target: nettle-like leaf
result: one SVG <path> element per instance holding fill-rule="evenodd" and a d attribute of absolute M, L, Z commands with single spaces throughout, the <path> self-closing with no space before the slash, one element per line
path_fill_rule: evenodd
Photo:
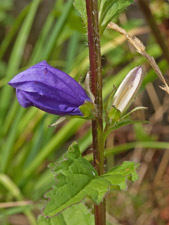
<path fill-rule="evenodd" d="M 115 188 L 121 190 L 126 189 L 126 180 L 129 179 L 133 181 L 137 180 L 137 175 L 136 171 L 137 165 L 132 162 L 124 162 L 123 164 L 116 167 L 107 173 L 101 176 L 98 176 L 97 172 L 93 166 L 85 159 L 81 156 L 78 144 L 74 142 L 70 147 L 68 152 L 66 155 L 66 159 L 57 165 L 53 164 L 51 166 L 53 171 L 56 175 L 57 182 L 53 188 L 45 195 L 48 200 L 44 209 L 44 215 L 51 217 L 61 212 L 68 207 L 72 205 L 80 202 L 87 197 L 91 199 L 95 204 L 99 204 L 103 199 L 105 195 L 110 189 Z"/>
<path fill-rule="evenodd" d="M 48 218 L 44 217 L 46 216 L 40 215 L 38 218 L 38 225 L 73 225 L 77 224 L 80 225 L 94 225 L 94 217 L 90 211 L 88 209 L 83 203 L 79 203 L 81 204 L 71 206 L 71 207 L 65 210 L 60 214 L 54 217 Z"/>
<path fill-rule="evenodd" d="M 99 19 L 101 31 L 102 34 L 103 32 L 110 21 L 116 17 L 132 3 L 133 3 L 133 0 L 101 0 L 100 2 Z"/>
<path fill-rule="evenodd" d="M 82 18 L 85 25 L 87 26 L 87 18 L 86 5 L 86 1 L 84 0 L 74 0 L 74 6 L 76 9 L 80 14 Z"/>

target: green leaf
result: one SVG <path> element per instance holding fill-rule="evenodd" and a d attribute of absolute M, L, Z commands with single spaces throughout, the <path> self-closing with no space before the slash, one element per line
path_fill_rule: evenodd
<path fill-rule="evenodd" d="M 51 218 L 47 218 L 43 216 L 42 215 L 38 217 L 38 225 L 75 225 L 75 224 L 82 225 L 94 225 L 94 217 L 90 211 L 88 209 L 83 203 L 80 204 L 72 206 L 64 211 L 60 214 L 56 216 Z"/>
<path fill-rule="evenodd" d="M 138 175 L 136 171 L 138 169 L 139 165 L 140 164 L 133 163 L 135 162 L 126 161 L 124 162 L 120 165 L 118 165 L 114 167 L 110 170 L 108 174 L 115 174 L 113 175 L 117 174 L 120 175 L 124 177 L 128 177 L 130 180 L 134 182 L 135 181 L 138 179 Z M 125 183 L 121 185 L 125 188 L 122 189 L 125 189 L 126 187 L 126 183 L 124 182 Z"/>
<path fill-rule="evenodd" d="M 96 111 L 95 106 L 92 102 L 88 101 L 85 101 L 85 103 L 79 107 L 80 111 L 83 113 L 84 117 L 85 118 L 86 118 L 90 119 L 95 118 L 96 114 Z"/>
<path fill-rule="evenodd" d="M 84 0 L 74 0 L 74 6 L 76 9 L 80 14 L 83 20 L 85 25 L 87 25 L 87 20 L 86 5 L 86 1 Z"/>
<path fill-rule="evenodd" d="M 103 32 L 110 21 L 116 17 L 125 9 L 132 3 L 133 3 L 133 0 L 102 0 L 100 4 L 100 10 L 99 14 L 101 33 L 103 33 Z"/>
<path fill-rule="evenodd" d="M 46 218 L 45 216 L 40 215 L 38 218 L 38 223 L 36 224 L 41 225 L 53 225 L 57 224 L 62 225 L 66 225 L 66 224 L 62 215 L 61 214 L 58 216 L 50 218 Z"/>
<path fill-rule="evenodd" d="M 132 3 L 133 3 L 133 0 L 100 0 L 98 1 L 99 15 L 99 20 L 101 35 L 105 29 L 107 25 L 112 19 L 116 17 Z M 76 9 L 80 14 L 83 20 L 85 25 L 87 25 L 87 19 L 86 6 L 86 2 L 84 1 L 78 0 L 74 0 L 74 6 Z"/>
<path fill-rule="evenodd" d="M 66 160 L 62 161 L 60 164 L 56 165 L 53 164 L 52 167 L 53 172 L 57 175 L 57 181 L 55 185 L 46 195 L 49 200 L 46 205 L 44 211 L 44 216 L 53 216 L 61 212 L 68 207 L 74 204 L 81 202 L 84 198 L 88 197 L 93 200 L 95 204 L 99 204 L 103 199 L 106 193 L 112 188 L 120 189 L 121 190 L 126 188 L 126 180 L 129 179 L 133 181 L 137 179 L 137 175 L 136 171 L 135 171 L 137 167 L 135 163 L 131 162 L 125 162 L 121 165 L 116 167 L 109 172 L 99 177 L 93 166 L 86 160 L 81 156 L 80 152 L 79 147 L 77 143 L 73 143 L 70 147 L 68 152 L 66 155 Z"/>

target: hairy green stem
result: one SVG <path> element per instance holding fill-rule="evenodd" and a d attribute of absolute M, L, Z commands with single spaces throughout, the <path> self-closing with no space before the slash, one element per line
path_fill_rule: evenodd
<path fill-rule="evenodd" d="M 88 44 L 89 48 L 90 70 L 90 76 L 91 90 L 95 98 L 95 104 L 97 108 L 97 114 L 95 120 L 92 121 L 92 129 L 93 143 L 93 147 L 94 165 L 100 176 L 104 173 L 104 150 L 103 127 L 103 121 L 102 117 L 103 117 L 102 94 L 102 78 L 101 63 L 100 40 L 99 34 L 98 15 L 98 5 L 97 0 L 86 0 L 86 5 L 88 21 Z M 95 215 L 95 224 L 98 225 L 106 225 L 105 208 L 105 199 L 99 206 L 95 205 L 94 211 Z"/>
<path fill-rule="evenodd" d="M 147 0 L 138 0 L 138 3 L 145 17 L 147 22 L 150 27 L 155 38 L 161 49 L 163 53 L 163 55 L 169 64 L 169 54 L 168 47 L 162 34 L 161 33 L 161 32 L 152 14 L 148 4 Z"/>

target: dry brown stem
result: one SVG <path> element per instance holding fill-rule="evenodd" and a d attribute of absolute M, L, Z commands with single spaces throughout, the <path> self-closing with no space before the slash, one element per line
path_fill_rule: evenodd
<path fill-rule="evenodd" d="M 143 44 L 138 38 L 134 36 L 130 36 L 126 31 L 126 30 L 120 27 L 116 24 L 112 22 L 110 24 L 109 22 L 108 28 L 112 29 L 120 33 L 125 36 L 125 37 L 129 42 L 137 51 L 139 53 L 146 58 L 149 63 L 156 73 L 162 82 L 163 82 L 164 86 L 160 86 L 161 89 L 165 91 L 169 94 L 169 87 L 160 69 L 156 63 L 153 57 L 149 56 L 145 50 L 145 46 Z"/>

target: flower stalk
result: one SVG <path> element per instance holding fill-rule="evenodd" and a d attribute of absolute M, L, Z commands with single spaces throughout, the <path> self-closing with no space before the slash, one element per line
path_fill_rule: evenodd
<path fill-rule="evenodd" d="M 97 110 L 97 114 L 95 119 L 92 121 L 93 150 L 94 162 L 94 165 L 100 176 L 104 173 L 104 150 L 103 127 L 103 116 L 102 93 L 102 78 L 101 63 L 100 40 L 99 34 L 98 15 L 98 5 L 97 0 L 86 0 L 86 4 L 88 23 L 88 44 L 89 48 L 90 70 L 90 78 L 91 90 L 93 94 L 95 99 L 94 102 L 96 106 Z M 95 205 L 95 210 L 94 208 L 95 216 L 95 224 L 98 225 L 105 225 L 106 223 L 105 212 L 105 199 L 99 206 Z"/>

